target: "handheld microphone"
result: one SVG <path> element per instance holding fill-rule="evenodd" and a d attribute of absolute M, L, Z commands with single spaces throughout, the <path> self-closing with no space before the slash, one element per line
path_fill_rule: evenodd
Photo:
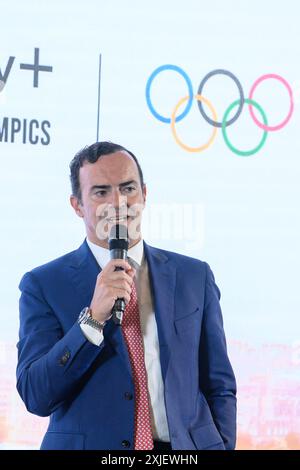
<path fill-rule="evenodd" d="M 111 228 L 111 230 L 108 243 L 110 252 L 110 259 L 127 259 L 128 243 L 128 236 L 127 227 L 123 225 L 116 225 Z M 115 324 L 121 325 L 126 305 L 123 298 L 118 298 L 115 303 L 112 309 L 112 317 Z M 115 271 L 122 270 L 124 269 L 121 267 L 116 267 Z"/>

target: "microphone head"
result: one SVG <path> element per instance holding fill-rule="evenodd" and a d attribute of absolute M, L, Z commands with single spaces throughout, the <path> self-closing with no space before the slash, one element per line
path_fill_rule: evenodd
<path fill-rule="evenodd" d="M 117 224 L 111 228 L 111 230 L 108 242 L 109 248 L 109 250 L 119 249 L 127 251 L 129 246 L 128 239 L 128 231 L 126 226 Z"/>

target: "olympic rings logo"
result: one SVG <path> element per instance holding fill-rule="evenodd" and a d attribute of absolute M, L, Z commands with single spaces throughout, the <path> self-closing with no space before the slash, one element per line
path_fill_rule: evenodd
<path fill-rule="evenodd" d="M 245 98 L 243 89 L 240 82 L 234 74 L 227 70 L 221 69 L 217 69 L 208 73 L 201 81 L 196 95 L 194 95 L 192 83 L 189 77 L 183 69 L 175 65 L 167 64 L 159 67 L 154 70 L 148 79 L 146 86 L 146 100 L 150 111 L 155 118 L 164 123 L 170 124 L 173 137 L 180 147 L 189 152 L 201 152 L 207 149 L 214 142 L 217 132 L 217 128 L 221 128 L 223 137 L 226 145 L 232 152 L 239 156 L 251 156 L 258 152 L 263 146 L 266 140 L 268 132 L 278 131 L 284 127 L 289 121 L 293 113 L 294 107 L 293 93 L 290 85 L 282 76 L 275 74 L 265 74 L 258 78 L 253 84 L 249 93 L 249 98 Z M 157 112 L 152 103 L 150 93 L 152 84 L 158 75 L 165 70 L 175 71 L 183 77 L 186 83 L 188 91 L 188 95 L 181 98 L 176 105 L 170 117 L 165 117 Z M 287 115 L 278 125 L 269 126 L 266 114 L 262 107 L 253 99 L 254 93 L 259 84 L 268 79 L 274 79 L 280 82 L 288 91 L 290 102 L 289 109 Z M 185 144 L 180 140 L 177 133 L 175 124 L 183 119 L 189 112 L 192 106 L 193 98 L 197 100 L 199 110 L 202 116 L 213 128 L 211 136 L 207 142 L 197 147 L 192 147 Z M 217 121 L 217 114 L 215 109 L 211 102 L 202 94 L 206 82 L 212 77 L 219 74 L 227 76 L 232 79 L 237 87 L 239 94 L 239 98 L 229 105 L 224 114 L 222 121 Z M 257 146 L 249 150 L 241 150 L 235 147 L 230 141 L 227 134 L 227 127 L 233 124 L 239 117 L 243 109 L 245 103 L 248 104 L 251 117 L 255 123 L 263 132 L 261 140 Z M 207 115 L 202 104 L 205 103 L 211 112 L 212 118 Z M 255 116 L 253 107 L 257 109 L 261 117 L 261 121 Z M 185 109 L 178 115 L 179 108 L 185 103 Z M 229 119 L 230 115 L 235 108 L 237 109 L 233 117 Z"/>

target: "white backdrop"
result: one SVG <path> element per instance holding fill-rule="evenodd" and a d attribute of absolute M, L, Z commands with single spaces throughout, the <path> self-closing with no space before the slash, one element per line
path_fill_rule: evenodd
<path fill-rule="evenodd" d="M 299 125 L 300 75 L 298 56 L 300 45 L 299 23 L 300 8 L 296 0 L 249 0 L 241 2 L 237 0 L 135 1 L 34 1 L 0 0 L 0 158 L 1 260 L 0 271 L 2 291 L 0 361 L 1 376 L 0 397 L 0 446 L 5 447 L 37 447 L 46 421 L 28 416 L 14 390 L 14 373 L 18 324 L 18 283 L 24 272 L 77 247 L 85 236 L 82 224 L 69 207 L 69 163 L 76 151 L 97 139 L 97 110 L 100 103 L 99 140 L 110 140 L 128 147 L 140 160 L 148 187 L 148 206 L 145 213 L 144 237 L 150 244 L 177 251 L 208 261 L 213 270 L 222 293 L 222 306 L 230 353 L 239 384 L 239 448 L 300 448 L 300 376 L 299 296 L 298 292 L 300 252 L 299 187 L 300 153 Z M 251 157 L 238 156 L 227 147 L 219 128 L 212 146 L 201 153 L 187 152 L 174 141 L 169 124 L 161 122 L 152 115 L 147 104 L 145 92 L 147 81 L 156 67 L 172 63 L 185 71 L 190 79 L 194 96 L 202 79 L 212 70 L 225 69 L 237 76 L 247 99 L 253 82 L 265 74 L 276 74 L 285 79 L 293 91 L 294 110 L 288 123 L 280 130 L 268 133 L 265 145 Z M 182 75 L 167 69 L 152 81 L 151 98 L 157 112 L 169 118 L 180 99 L 189 93 Z M 279 124 L 289 114 L 290 98 L 286 86 L 276 79 L 266 79 L 257 86 L 253 98 L 265 111 L 270 127 Z M 229 77 L 219 74 L 207 80 L 203 93 L 216 109 L 219 122 L 230 104 L 239 97 L 237 87 Z M 214 129 L 202 117 L 194 99 L 190 113 L 175 126 L 181 139 L 189 147 L 205 144 Z M 235 147 L 245 150 L 256 148 L 264 132 L 253 122 L 246 103 L 241 116 L 228 130 L 228 136 Z M 52 71 L 33 71 L 34 54 L 39 54 L 39 66 L 52 67 Z M 98 103 L 99 57 L 101 53 L 101 99 Z"/>

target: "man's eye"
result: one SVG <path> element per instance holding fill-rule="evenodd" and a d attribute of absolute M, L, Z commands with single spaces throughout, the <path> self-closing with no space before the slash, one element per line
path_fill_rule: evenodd
<path fill-rule="evenodd" d="M 128 186 L 124 188 L 124 192 L 129 193 L 133 192 L 135 189 L 135 187 L 133 186 Z"/>
<path fill-rule="evenodd" d="M 95 195 L 98 196 L 102 197 L 105 196 L 107 192 L 104 190 L 99 190 L 95 192 Z"/>

